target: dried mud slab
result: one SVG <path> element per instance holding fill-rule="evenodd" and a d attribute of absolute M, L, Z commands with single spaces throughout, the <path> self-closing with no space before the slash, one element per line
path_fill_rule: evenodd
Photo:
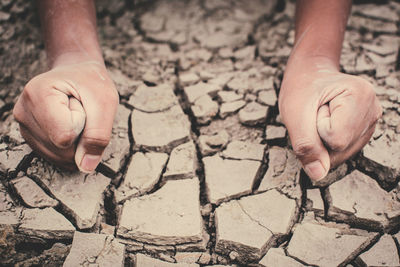
<path fill-rule="evenodd" d="M 370 141 L 363 150 L 363 157 L 359 161 L 360 166 L 368 172 L 372 173 L 376 176 L 379 183 L 382 184 L 385 189 L 389 189 L 395 185 L 398 181 L 400 177 L 400 140 L 398 136 L 392 131 L 386 131 L 385 134 L 381 135 L 378 139 Z"/>
<path fill-rule="evenodd" d="M 375 244 L 368 250 L 360 255 L 355 261 L 358 265 L 363 266 L 396 266 L 400 265 L 400 259 L 398 253 L 397 247 L 393 237 L 386 234 L 381 237 L 379 241 Z"/>
<path fill-rule="evenodd" d="M 217 135 L 221 132 L 226 132 L 229 136 L 228 140 L 234 140 L 245 141 L 253 143 L 261 143 L 264 139 L 263 137 L 264 129 L 260 127 L 248 127 L 241 124 L 237 114 L 229 116 L 224 119 L 216 119 L 212 121 L 209 125 L 205 126 L 199 127 L 199 131 L 201 135 L 205 135 L 212 136 Z"/>
<path fill-rule="evenodd" d="M 168 181 L 165 185 L 155 192 L 151 194 L 131 199 L 124 203 L 117 233 L 119 237 L 149 244 L 162 245 L 197 244 L 203 241 L 203 225 L 200 213 L 199 192 L 199 183 L 196 177 L 192 179 L 178 180 Z"/>
<path fill-rule="evenodd" d="M 221 150 L 225 148 L 229 141 L 230 137 L 228 133 L 224 130 L 222 130 L 217 133 L 213 135 L 200 135 L 197 140 L 199 149 L 201 154 L 203 157 L 212 155 Z"/>
<path fill-rule="evenodd" d="M 262 266 L 268 267 L 271 266 L 283 266 L 300 267 L 306 266 L 304 265 L 292 258 L 286 255 L 285 252 L 283 248 L 271 248 L 262 259 L 259 263 Z"/>
<path fill-rule="evenodd" d="M 209 199 L 211 203 L 218 204 L 228 199 L 251 193 L 253 183 L 259 168 L 260 168 L 260 162 L 252 160 L 236 160 L 224 159 L 217 155 L 209 157 L 204 157 L 203 160 L 205 171 L 205 180 Z"/>
<path fill-rule="evenodd" d="M 27 171 L 28 176 L 32 178 L 54 196 L 74 219 L 79 229 L 87 229 L 92 227 L 95 225 L 99 210 L 103 202 L 103 194 L 108 185 L 110 184 L 111 180 L 100 173 L 86 174 L 79 172 L 68 172 L 58 170 L 48 163 L 37 159 L 35 159 Z M 81 204 L 85 202 L 85 206 Z"/>
<path fill-rule="evenodd" d="M 224 103 L 221 104 L 219 114 L 220 118 L 224 119 L 225 118 L 230 115 L 235 113 L 245 106 L 246 104 L 247 103 L 243 100 L 240 100 L 236 101 Z"/>
<path fill-rule="evenodd" d="M 287 250 L 288 255 L 302 262 L 307 265 L 320 266 L 344 266 L 352 260 L 378 237 L 377 233 L 370 233 L 365 231 L 348 229 L 341 227 L 329 225 L 322 225 L 316 222 L 311 221 L 307 221 L 300 224 L 296 225 L 291 239 L 288 245 Z"/>
<path fill-rule="evenodd" d="M 37 185 L 33 180 L 25 176 L 12 180 L 11 183 L 15 191 L 21 198 L 25 205 L 32 208 L 37 208 L 54 207 L 58 205 L 58 201 L 52 198 L 45 193 L 42 188 Z"/>
<path fill-rule="evenodd" d="M 242 124 L 250 126 L 256 126 L 254 125 L 265 123 L 269 110 L 268 106 L 264 106 L 259 104 L 256 102 L 249 102 L 244 108 L 240 110 L 238 114 L 239 116 L 239 120 Z"/>
<path fill-rule="evenodd" d="M 0 149 L 0 173 L 11 176 L 15 175 L 21 163 L 32 151 L 30 147 L 26 144 L 21 145 L 10 148 L 8 147 L 7 149 L 7 144 L 3 143 L 1 148 Z"/>
<path fill-rule="evenodd" d="M 143 254 L 139 253 L 135 255 L 135 266 L 138 267 L 147 267 L 151 266 L 166 267 L 195 267 L 199 266 L 198 264 L 190 263 L 173 263 L 167 262 L 152 258 Z"/>
<path fill-rule="evenodd" d="M 244 197 L 239 200 L 233 200 L 223 204 L 215 210 L 216 238 L 216 251 L 222 254 L 232 257 L 231 252 L 236 255 L 234 259 L 241 263 L 258 262 L 268 249 L 277 244 L 278 241 L 289 234 L 291 228 L 297 219 L 298 207 L 295 200 L 290 199 L 274 190 L 269 191 L 261 194 Z"/>
<path fill-rule="evenodd" d="M 32 237 L 32 236 L 41 238 L 50 239 L 71 239 L 75 231 L 75 227 L 62 215 L 56 211 L 52 208 L 48 208 L 40 209 L 24 209 L 21 214 L 21 223 L 18 228 L 18 232 L 23 233 L 24 235 Z"/>
<path fill-rule="evenodd" d="M 0 133 L 1 137 L 7 139 L 11 144 L 16 145 L 20 145 L 25 143 L 25 141 L 21 134 L 19 130 L 19 125 L 15 118 L 11 112 L 10 111 L 4 120 L 0 125 Z"/>
<path fill-rule="evenodd" d="M 9 226 L 17 226 L 20 222 L 20 213 L 21 209 L 17 206 L 11 198 L 5 187 L 0 182 L 0 225 Z"/>
<path fill-rule="evenodd" d="M 119 105 L 117 111 L 114 121 L 111 139 L 108 145 L 103 154 L 102 161 L 103 164 L 108 170 L 114 176 L 120 171 L 126 160 L 129 154 L 130 145 L 129 136 L 129 129 L 128 124 L 131 111 L 122 105 Z"/>
<path fill-rule="evenodd" d="M 388 232 L 398 225 L 400 218 L 400 203 L 393 199 L 392 195 L 381 188 L 375 180 L 356 170 L 344 177 L 344 178 L 328 187 L 327 191 L 329 195 L 329 203 L 328 216 L 334 220 L 348 223 L 359 227 L 371 229 L 377 231 L 383 231 Z"/>
<path fill-rule="evenodd" d="M 163 179 L 181 179 L 192 178 L 195 176 L 197 167 L 197 161 L 196 148 L 194 143 L 191 141 L 181 145 L 174 148 L 171 152 L 169 160 L 166 169 L 165 173 L 163 175 Z"/>
<path fill-rule="evenodd" d="M 263 161 L 264 157 L 264 151 L 266 147 L 265 145 L 261 144 L 252 143 L 243 141 L 238 141 L 234 140 L 228 144 L 225 150 L 221 153 L 222 157 L 229 159 L 248 160 L 250 160 Z"/>
<path fill-rule="evenodd" d="M 300 179 L 301 164 L 295 156 L 293 152 L 288 149 L 284 148 L 276 147 L 272 147 L 268 150 L 269 156 L 268 168 L 263 178 L 258 189 L 260 192 L 274 188 L 294 198 L 299 199 L 301 198 L 301 190 L 299 181 Z"/>
<path fill-rule="evenodd" d="M 265 135 L 265 139 L 268 141 L 282 140 L 286 138 L 287 131 L 285 127 L 281 126 L 269 125 L 266 126 Z"/>
<path fill-rule="evenodd" d="M 325 210 L 324 201 L 321 195 L 320 189 L 316 188 L 314 189 L 307 189 L 306 192 L 307 199 L 306 202 L 306 209 L 313 212 L 317 215 L 321 217 L 323 217 L 325 213 Z"/>
<path fill-rule="evenodd" d="M 127 172 L 121 184 L 115 192 L 115 198 L 117 202 L 121 202 L 125 200 L 136 196 L 143 195 L 153 189 L 153 188 L 160 179 L 163 170 L 168 159 L 168 154 L 163 153 L 151 152 L 147 153 L 137 152 L 132 157 L 127 169 Z"/>
<path fill-rule="evenodd" d="M 173 87 L 171 85 L 165 84 L 150 87 L 143 84 L 137 88 L 130 98 L 128 104 L 132 106 L 132 107 L 141 111 L 150 113 L 155 112 L 160 112 L 166 110 L 170 108 L 178 103 L 177 99 L 173 91 Z"/>
<path fill-rule="evenodd" d="M 123 267 L 125 258 L 125 246 L 117 241 L 114 237 L 101 234 L 77 232 L 74 235 L 71 250 L 63 265 L 65 267 L 69 266 L 73 267 L 78 266 L 118 266 Z"/>
<path fill-rule="evenodd" d="M 197 99 L 191 107 L 192 112 L 194 116 L 196 119 L 197 124 L 202 125 L 209 123 L 218 113 L 219 108 L 217 102 L 212 100 L 212 98 L 208 95 L 203 95 Z"/>
<path fill-rule="evenodd" d="M 193 104 L 194 103 L 200 98 L 208 95 L 211 96 L 215 96 L 218 92 L 222 90 L 222 88 L 219 84 L 209 83 L 200 82 L 194 85 L 186 86 L 185 86 L 183 90 L 188 101 Z"/>
<path fill-rule="evenodd" d="M 176 105 L 163 112 L 151 113 L 146 113 L 135 109 L 132 113 L 132 117 L 131 119 L 133 127 L 131 129 L 135 145 L 135 146 L 157 151 L 169 151 L 173 148 L 185 142 L 189 141 L 190 131 L 190 124 L 188 119 L 180 107 Z"/>

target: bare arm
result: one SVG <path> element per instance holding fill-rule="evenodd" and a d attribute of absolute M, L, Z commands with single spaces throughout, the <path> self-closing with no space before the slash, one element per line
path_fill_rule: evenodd
<path fill-rule="evenodd" d="M 94 60 L 103 64 L 103 60 L 97 37 L 96 28 L 96 21 L 95 8 L 93 0 L 81 0 L 77 1 L 67 0 L 38 0 L 38 5 L 42 28 L 49 64 L 50 67 L 54 67 L 60 64 L 71 63 L 75 63 L 81 61 Z"/>
<path fill-rule="evenodd" d="M 104 150 L 110 140 L 113 121 L 118 103 L 118 95 L 114 85 L 106 70 L 97 38 L 95 10 L 93 0 L 38 0 L 39 10 L 50 70 L 35 77 L 27 83 L 14 108 L 14 116 L 20 124 L 21 133 L 31 147 L 44 157 L 64 168 L 74 169 L 78 167 L 81 171 L 90 172 L 94 170 L 100 161 Z"/>
<path fill-rule="evenodd" d="M 297 0 L 295 32 L 295 45 L 290 58 L 293 64 L 304 58 L 313 57 L 323 57 L 330 61 L 333 67 L 338 69 L 341 49 L 348 17 L 351 7 L 351 0 Z"/>
<path fill-rule="evenodd" d="M 294 151 L 302 163 L 306 172 L 312 180 L 319 180 L 325 177 L 331 167 L 336 166 L 352 156 L 366 144 L 373 133 L 376 122 L 381 114 L 381 108 L 370 83 L 358 77 L 345 74 L 339 72 L 339 61 L 347 20 L 351 5 L 351 0 L 298 0 L 296 12 L 296 23 L 295 44 L 287 64 L 279 98 L 279 108 L 288 131 Z"/>

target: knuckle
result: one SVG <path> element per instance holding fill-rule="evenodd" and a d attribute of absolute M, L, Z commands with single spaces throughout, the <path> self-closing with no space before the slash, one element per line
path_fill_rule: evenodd
<path fill-rule="evenodd" d="M 337 151 L 342 151 L 346 149 L 348 147 L 350 139 L 345 137 L 346 136 L 341 136 L 335 135 L 337 136 L 332 136 L 328 139 L 330 140 L 324 140 L 332 150 Z"/>
<path fill-rule="evenodd" d="M 99 105 L 100 103 L 103 107 L 112 108 L 117 107 L 119 103 L 119 96 L 118 92 L 114 89 L 110 90 L 107 90 L 103 93 L 99 99 Z"/>
<path fill-rule="evenodd" d="M 118 105 L 119 103 L 119 95 L 116 89 L 114 88 L 113 90 L 109 90 L 108 99 L 109 97 L 109 99 L 113 104 Z"/>
<path fill-rule="evenodd" d="M 369 124 L 373 125 L 377 123 L 377 122 L 382 116 L 383 111 L 378 98 L 375 93 L 374 86 L 368 81 L 358 76 L 359 80 L 358 87 L 357 87 L 360 91 L 360 95 L 362 102 L 363 103 L 368 104 L 368 106 L 372 108 L 369 111 L 371 123 Z"/>
<path fill-rule="evenodd" d="M 374 100 L 375 102 L 376 96 L 376 95 L 372 84 L 366 80 L 362 79 L 361 80 L 361 85 L 359 86 L 363 96 L 371 102 L 369 103 L 373 103 Z"/>
<path fill-rule="evenodd" d="M 45 74 L 40 74 L 40 75 L 33 77 L 25 86 L 23 92 L 29 96 L 35 93 L 37 87 L 40 86 L 40 82 L 42 79 L 42 75 L 44 75 Z"/>
<path fill-rule="evenodd" d="M 359 76 L 353 76 L 357 79 L 354 81 L 358 82 L 356 83 L 358 87 L 363 89 L 367 91 L 367 90 L 369 91 L 373 91 L 373 87 L 372 83 L 365 79 Z"/>
<path fill-rule="evenodd" d="M 58 147 L 62 148 L 66 148 L 70 146 L 74 142 L 77 137 L 77 135 L 72 131 L 65 131 L 55 134 L 53 134 L 51 138 L 52 142 Z"/>
<path fill-rule="evenodd" d="M 303 157 L 308 155 L 313 152 L 314 148 L 316 144 L 312 141 L 308 139 L 301 139 L 294 141 L 292 144 L 295 155 L 299 157 Z"/>
<path fill-rule="evenodd" d="M 373 86 L 369 81 L 361 77 L 356 76 L 353 82 L 354 89 L 356 89 L 359 93 L 359 95 L 364 97 L 366 98 L 370 98 L 375 96 L 375 94 Z"/>
<path fill-rule="evenodd" d="M 49 87 L 48 83 L 43 83 L 43 78 L 45 74 L 41 74 L 39 75 L 34 77 L 25 85 L 21 95 L 20 97 L 24 99 L 24 101 L 28 102 L 32 102 L 35 101 L 35 97 L 39 94 L 38 93 L 45 91 L 48 91 L 48 87 Z"/>
<path fill-rule="evenodd" d="M 99 131 L 90 131 L 85 134 L 82 137 L 84 144 L 85 148 L 90 151 L 101 151 L 105 149 L 109 143 L 111 138 L 110 134 L 105 132 Z"/>
<path fill-rule="evenodd" d="M 19 104 L 19 100 L 14 107 L 13 110 L 13 115 L 16 121 L 21 124 L 22 122 L 23 124 L 24 117 L 23 112 L 24 114 L 22 106 Z"/>
<path fill-rule="evenodd" d="M 22 93 L 21 97 L 28 100 L 32 99 L 32 97 L 36 94 L 34 93 L 35 89 L 34 83 L 31 79 L 25 86 Z"/>
<path fill-rule="evenodd" d="M 91 137 L 84 137 L 85 141 L 88 146 L 91 146 L 101 148 L 106 148 L 109 143 L 110 139 L 108 138 Z"/>

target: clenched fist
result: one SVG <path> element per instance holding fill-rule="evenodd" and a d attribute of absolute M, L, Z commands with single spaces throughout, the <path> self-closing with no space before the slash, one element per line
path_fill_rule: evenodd
<path fill-rule="evenodd" d="M 331 167 L 337 166 L 360 150 L 370 139 L 374 131 L 376 122 L 380 118 L 382 111 L 378 100 L 370 83 L 359 77 L 340 73 L 337 69 L 316 59 L 293 64 L 285 75 L 280 92 L 279 101 L 280 112 L 287 128 L 294 151 L 302 163 L 307 174 L 312 180 L 319 180 L 325 177 Z"/>
<path fill-rule="evenodd" d="M 60 166 L 69 169 L 74 169 L 78 167 L 81 171 L 90 172 L 94 170 L 100 161 L 102 154 L 110 139 L 113 121 L 118 103 L 118 93 L 103 64 L 95 61 L 84 61 L 84 62 L 59 65 L 47 72 L 34 77 L 25 87 L 14 108 L 14 115 L 20 126 L 21 133 L 29 145 L 41 155 Z"/>

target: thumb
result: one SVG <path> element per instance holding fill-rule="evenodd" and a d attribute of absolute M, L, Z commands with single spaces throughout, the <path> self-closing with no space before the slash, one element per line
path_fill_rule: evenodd
<path fill-rule="evenodd" d="M 294 152 L 301 162 L 306 173 L 312 180 L 317 181 L 323 179 L 327 174 L 330 168 L 330 157 L 328 152 L 321 140 L 318 133 L 316 122 L 317 120 L 318 104 L 311 104 L 308 100 L 301 101 L 302 98 L 294 98 L 296 101 L 290 105 L 285 105 L 283 115 L 283 119 L 288 131 Z"/>
<path fill-rule="evenodd" d="M 75 162 L 79 169 L 83 172 L 89 173 L 95 170 L 100 161 L 101 161 L 102 155 L 110 140 L 113 121 L 116 110 L 116 106 L 111 100 L 107 101 L 107 98 L 101 99 L 101 94 L 100 96 L 88 98 L 92 100 L 87 102 L 83 101 L 82 102 L 86 115 L 86 120 L 85 127 L 79 140 L 75 154 Z"/>

